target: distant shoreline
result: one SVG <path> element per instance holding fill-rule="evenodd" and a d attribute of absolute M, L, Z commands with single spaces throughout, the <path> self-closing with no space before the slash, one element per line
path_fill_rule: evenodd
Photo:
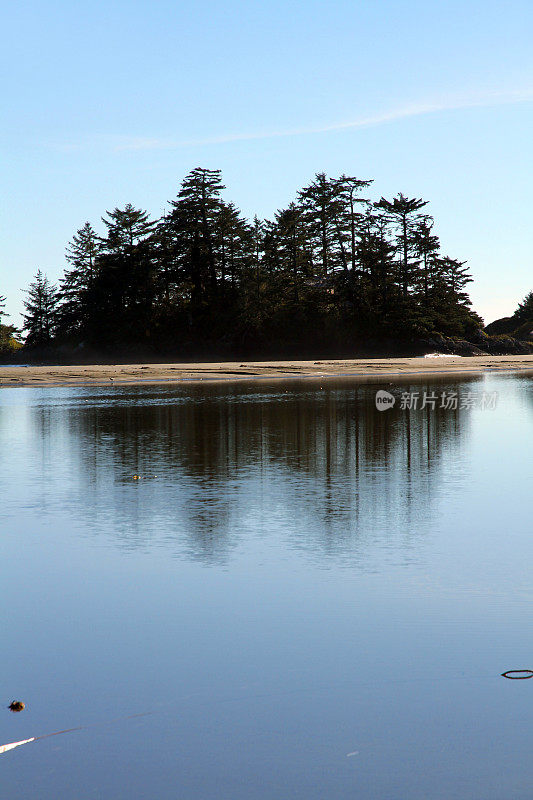
<path fill-rule="evenodd" d="M 0 387 L 33 386 L 49 387 L 68 386 L 97 386 L 169 383 L 190 383 L 247 381 L 261 379 L 322 379 L 347 377 L 364 380 L 378 380 L 383 378 L 439 375 L 462 376 L 496 372 L 533 374 L 533 355 L 460 357 L 456 356 L 372 359 L 328 359 L 309 361 L 288 360 L 236 362 L 146 364 L 59 366 L 0 366 Z"/>

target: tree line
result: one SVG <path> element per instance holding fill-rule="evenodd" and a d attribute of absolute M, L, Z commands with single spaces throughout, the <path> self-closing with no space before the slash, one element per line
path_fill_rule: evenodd
<path fill-rule="evenodd" d="M 465 262 L 443 254 L 426 201 L 402 195 L 372 202 L 367 196 L 372 181 L 345 175 L 333 178 L 319 172 L 286 208 L 277 211 L 272 220 L 246 219 L 235 204 L 226 200 L 220 170 L 195 168 L 185 178 L 161 219 L 151 219 L 146 211 L 129 204 L 105 213 L 100 233 L 87 221 L 75 234 L 66 249 L 67 267 L 56 286 L 39 269 L 27 292 L 24 321 L 27 348 L 83 345 L 105 351 L 140 345 L 158 351 L 283 351 L 298 347 L 347 349 L 364 339 L 385 337 L 410 338 L 437 332 L 464 337 L 483 324 L 473 310 L 465 287 L 472 280 Z"/>
<path fill-rule="evenodd" d="M 491 335 L 511 335 L 520 339 L 533 339 L 533 291 L 530 291 L 519 304 L 517 308 L 512 316 L 498 319 L 487 325 L 486 332 Z"/>

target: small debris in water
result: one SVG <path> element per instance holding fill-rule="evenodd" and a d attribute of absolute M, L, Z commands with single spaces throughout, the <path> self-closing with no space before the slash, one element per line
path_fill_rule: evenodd
<path fill-rule="evenodd" d="M 347 757 L 351 757 L 355 756 L 359 754 L 359 751 L 352 751 L 345 756 Z"/>
<path fill-rule="evenodd" d="M 25 707 L 25 703 L 21 701 L 12 701 L 10 705 L 7 707 L 13 712 L 21 712 Z"/>

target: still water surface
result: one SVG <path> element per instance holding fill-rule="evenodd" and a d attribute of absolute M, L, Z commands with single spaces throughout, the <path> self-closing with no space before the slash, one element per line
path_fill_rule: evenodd
<path fill-rule="evenodd" d="M 80 726 L 83 730 L 43 739 L 0 755 L 2 798 L 168 798 L 232 800 L 266 798 L 393 800 L 530 798 L 533 790 L 531 740 L 533 681 L 507 681 L 499 675 L 506 669 L 533 668 L 532 610 L 533 378 L 490 377 L 394 387 L 399 390 L 499 394 L 496 409 L 468 408 L 377 412 L 374 401 L 377 386 L 340 382 L 42 389 L 0 390 L 0 477 L 2 624 L 1 705 L 18 698 L 28 704 L 23 714 L 0 711 L 0 744 Z"/>

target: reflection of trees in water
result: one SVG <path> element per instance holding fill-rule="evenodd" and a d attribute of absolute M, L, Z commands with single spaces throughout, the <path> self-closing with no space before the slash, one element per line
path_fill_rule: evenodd
<path fill-rule="evenodd" d="M 50 423 L 51 413 L 62 427 L 67 420 L 67 442 L 75 473 L 82 464 L 74 505 L 80 503 L 97 530 L 107 530 L 130 547 L 166 544 L 207 561 L 224 560 L 241 538 L 276 525 L 287 530 L 294 546 L 329 552 L 347 552 L 376 537 L 401 536 L 405 545 L 417 534 L 417 523 L 426 516 L 442 456 L 458 445 L 469 412 L 439 409 L 407 412 L 397 408 L 379 413 L 374 401 L 376 387 L 327 383 L 320 389 L 306 387 L 266 390 L 260 386 L 189 386 L 184 389 L 129 389 L 112 396 L 91 397 L 90 402 L 51 409 L 35 408 L 36 419 L 45 438 L 58 428 Z M 448 381 L 413 385 L 415 391 L 470 391 L 472 380 L 453 385 Z"/>

